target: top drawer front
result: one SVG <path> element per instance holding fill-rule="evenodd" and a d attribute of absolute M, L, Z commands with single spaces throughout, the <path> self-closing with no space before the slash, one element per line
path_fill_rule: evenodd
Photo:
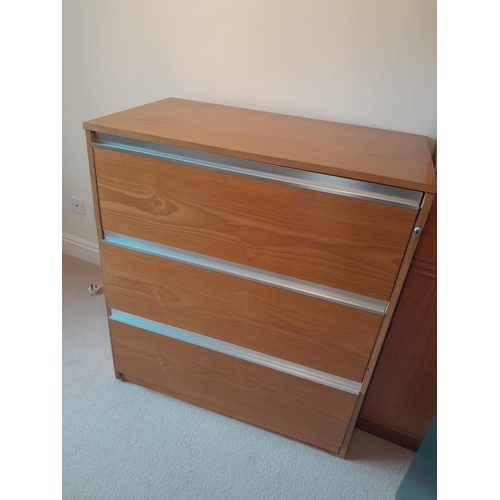
<path fill-rule="evenodd" d="M 132 154 L 94 148 L 94 155 L 103 229 L 183 249 L 383 300 L 388 300 L 417 212 L 411 209 L 249 178 Z"/>

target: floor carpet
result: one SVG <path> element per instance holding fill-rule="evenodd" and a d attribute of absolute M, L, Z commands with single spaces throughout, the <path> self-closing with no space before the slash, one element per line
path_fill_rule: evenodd
<path fill-rule="evenodd" d="M 270 500 L 314 499 L 378 500 L 393 499 L 415 453 L 358 430 L 354 434 L 346 459 L 341 459 L 293 441 L 154 392 L 127 382 L 115 380 L 107 328 L 104 294 L 89 296 L 87 288 L 92 283 L 103 284 L 100 267 L 63 254 L 63 356 L 63 500 L 150 500 L 158 499 L 187 500 Z"/>

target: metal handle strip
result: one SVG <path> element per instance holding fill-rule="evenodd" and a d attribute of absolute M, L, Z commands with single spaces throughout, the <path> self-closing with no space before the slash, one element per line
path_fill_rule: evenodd
<path fill-rule="evenodd" d="M 353 381 L 298 364 L 223 341 L 161 323 L 114 309 L 111 309 L 111 320 L 132 326 L 204 348 L 208 349 L 253 363 L 336 389 L 358 395 L 361 388 L 361 383 Z"/>
<path fill-rule="evenodd" d="M 104 238 L 102 242 L 108 244 L 160 257 L 245 279 L 269 285 L 340 304 L 384 316 L 388 302 L 291 277 L 219 259 L 153 242 L 108 231 L 104 231 Z"/>
<path fill-rule="evenodd" d="M 176 147 L 99 133 L 95 142 L 91 143 L 95 147 L 139 155 L 193 166 L 296 187 L 354 198 L 398 206 L 415 210 L 419 210 L 423 196 L 422 192 L 345 178 L 262 163 Z"/>

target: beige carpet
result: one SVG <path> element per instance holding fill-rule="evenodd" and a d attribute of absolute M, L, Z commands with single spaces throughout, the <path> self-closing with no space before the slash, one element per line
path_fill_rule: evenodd
<path fill-rule="evenodd" d="M 102 284 L 101 268 L 63 254 L 63 500 L 148 500 L 157 499 L 188 500 L 268 500 L 315 499 L 378 500 L 393 499 L 415 453 L 358 430 L 354 434 L 346 459 L 340 459 L 309 447 L 225 417 L 218 415 L 129 383 L 117 381 L 114 376 L 103 295 L 89 296 L 87 289 L 91 283 Z"/>

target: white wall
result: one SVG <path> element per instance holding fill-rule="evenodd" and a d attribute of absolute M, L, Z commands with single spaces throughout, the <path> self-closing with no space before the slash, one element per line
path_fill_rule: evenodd
<path fill-rule="evenodd" d="M 78 0 L 68 0 L 63 3 L 63 232 L 65 236 L 63 250 L 87 259 L 97 240 L 91 205 L 91 191 L 82 121 L 171 96 L 421 134 L 436 139 L 436 0 Z M 87 216 L 71 213 L 69 196 L 83 197 L 87 206 Z"/>

